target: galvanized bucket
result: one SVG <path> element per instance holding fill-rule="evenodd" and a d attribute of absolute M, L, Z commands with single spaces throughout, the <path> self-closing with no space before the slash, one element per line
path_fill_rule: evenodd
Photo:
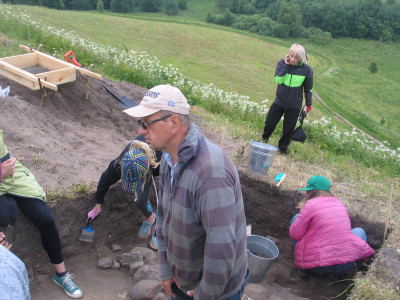
<path fill-rule="evenodd" d="M 255 235 L 251 235 L 247 237 L 247 248 L 249 267 L 249 273 L 248 282 L 255 283 L 261 282 L 275 259 L 279 256 L 279 250 L 277 246 L 271 240 L 261 236 Z"/>
<path fill-rule="evenodd" d="M 256 172 L 262 174 L 266 174 L 268 169 L 272 163 L 274 155 L 275 155 L 278 149 L 268 144 L 252 141 L 250 144 L 248 160 L 248 167 L 251 171 Z"/>

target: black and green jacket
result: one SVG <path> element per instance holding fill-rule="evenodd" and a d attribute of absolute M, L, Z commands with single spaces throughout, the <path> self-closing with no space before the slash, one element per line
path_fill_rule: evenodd
<path fill-rule="evenodd" d="M 312 69 L 308 64 L 301 63 L 297 66 L 286 64 L 282 58 L 278 63 L 275 72 L 275 81 L 278 85 L 276 93 L 276 97 L 274 103 L 282 107 L 289 109 L 301 109 L 303 100 L 303 91 L 304 91 L 306 102 L 306 106 L 312 106 L 313 71 Z"/>

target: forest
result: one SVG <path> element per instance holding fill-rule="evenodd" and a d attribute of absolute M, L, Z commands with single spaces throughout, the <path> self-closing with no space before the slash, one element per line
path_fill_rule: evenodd
<path fill-rule="evenodd" d="M 393 0 L 384 3 L 379 0 L 359 0 L 353 1 L 341 0 L 337 1 L 317 0 L 294 0 L 290 1 L 282 0 L 244 0 L 214 0 L 221 13 L 213 16 L 210 12 L 207 16 L 207 22 L 229 26 L 266 36 L 271 36 L 280 38 L 299 37 L 309 38 L 312 42 L 328 43 L 331 38 L 345 37 L 370 39 L 384 41 L 400 41 L 400 5 Z"/>
<path fill-rule="evenodd" d="M 389 0 L 384 3 L 380 0 L 358 0 L 354 1 L 342 0 L 337 1 L 315 0 L 215 0 L 216 11 L 207 13 L 205 21 L 255 33 L 265 36 L 270 36 L 280 38 L 303 37 L 317 43 L 326 44 L 333 38 L 344 37 L 369 39 L 383 41 L 392 41 L 396 42 L 400 40 L 400 5 L 394 0 Z M 186 0 L 2 0 L 16 4 L 38 5 L 56 9 L 79 10 L 97 10 L 101 12 L 108 10 L 121 13 L 131 13 L 136 11 L 149 12 L 161 12 L 171 15 L 178 15 L 180 11 L 188 9 Z"/>

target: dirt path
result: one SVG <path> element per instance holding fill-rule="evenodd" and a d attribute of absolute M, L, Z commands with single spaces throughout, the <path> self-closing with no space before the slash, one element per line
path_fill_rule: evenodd
<path fill-rule="evenodd" d="M 321 105 L 322 109 L 328 114 L 330 115 L 338 121 L 347 126 L 354 128 L 378 144 L 382 145 L 386 147 L 383 143 L 361 129 L 349 121 L 341 115 L 333 110 L 315 91 L 313 91 L 313 95 L 314 99 L 318 101 Z"/>

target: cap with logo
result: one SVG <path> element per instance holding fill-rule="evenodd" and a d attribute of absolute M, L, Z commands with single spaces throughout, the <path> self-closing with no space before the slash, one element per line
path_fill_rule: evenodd
<path fill-rule="evenodd" d="M 317 175 L 315 176 L 310 177 L 305 188 L 299 189 L 300 191 L 319 190 L 330 191 L 331 184 L 329 180 L 323 176 Z"/>
<path fill-rule="evenodd" d="M 149 90 L 143 98 L 141 102 L 138 106 L 134 107 L 124 110 L 124 112 L 131 116 L 139 118 L 148 116 L 163 110 L 185 115 L 189 115 L 190 107 L 186 98 L 179 89 L 168 84 L 164 85 L 159 85 L 154 87 Z"/>

